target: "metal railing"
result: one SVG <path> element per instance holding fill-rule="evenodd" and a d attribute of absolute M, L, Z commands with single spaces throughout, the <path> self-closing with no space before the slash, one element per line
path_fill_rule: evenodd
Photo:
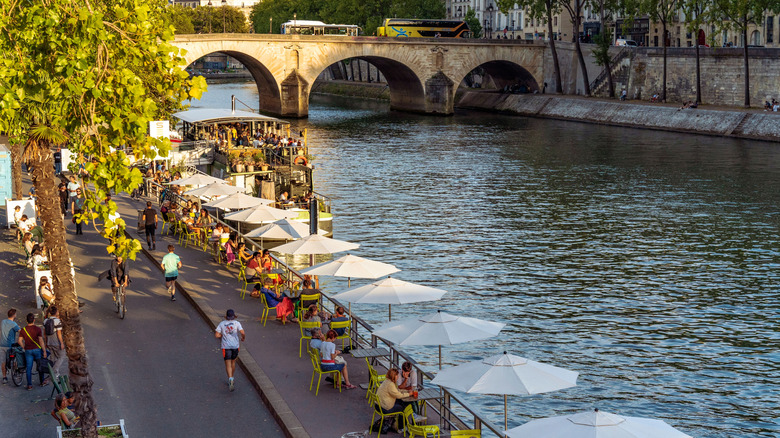
<path fill-rule="evenodd" d="M 505 436 L 501 428 L 483 418 L 477 410 L 462 398 L 443 387 L 439 387 L 443 395 L 441 402 L 437 401 L 426 401 L 427 406 L 439 415 L 443 429 L 448 430 L 468 429 L 487 430 L 499 437 Z M 409 355 L 383 339 L 373 335 L 374 327 L 358 316 L 351 314 L 352 325 L 350 331 L 351 341 L 358 346 L 374 348 L 383 345 L 390 353 L 390 357 L 381 365 L 401 369 L 401 360 L 409 362 L 417 373 L 419 385 L 423 388 L 425 379 L 432 380 L 434 375 L 423 370 L 418 362 L 413 359 Z M 271 256 L 277 266 L 286 272 L 285 281 L 288 286 L 297 281 L 302 284 L 304 276 L 273 254 Z M 231 233 L 236 232 L 237 240 L 243 241 L 247 247 L 254 251 L 263 251 L 263 246 L 257 242 L 244 236 L 239 231 L 218 218 L 213 216 L 214 222 L 228 228 Z M 333 312 L 337 306 L 345 306 L 337 300 L 327 296 L 321 293 L 323 308 Z M 181 204 L 186 203 L 186 199 L 172 192 L 169 198 Z M 147 183 L 162 189 L 156 182 L 147 179 Z M 469 421 L 462 417 L 464 411 L 471 417 Z"/>

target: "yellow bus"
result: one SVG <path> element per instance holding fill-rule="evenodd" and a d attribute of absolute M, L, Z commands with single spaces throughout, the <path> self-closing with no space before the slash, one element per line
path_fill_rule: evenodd
<path fill-rule="evenodd" d="M 464 21 L 454 20 L 400 19 L 392 18 L 384 20 L 383 25 L 377 28 L 377 36 L 398 37 L 416 37 L 433 38 L 437 37 L 448 38 L 465 38 L 469 37 L 469 27 Z"/>

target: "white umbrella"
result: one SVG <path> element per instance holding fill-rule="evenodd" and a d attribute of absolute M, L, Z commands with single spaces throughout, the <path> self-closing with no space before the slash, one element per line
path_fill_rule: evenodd
<path fill-rule="evenodd" d="M 439 311 L 426 315 L 385 324 L 374 331 L 373 335 L 402 346 L 407 345 L 439 345 L 439 369 L 441 369 L 441 346 L 456 344 L 489 338 L 497 335 L 507 324 L 482 320 L 474 318 L 456 316 Z"/>
<path fill-rule="evenodd" d="M 298 240 L 277 247 L 270 250 L 275 252 L 295 255 L 298 254 L 308 254 L 312 255 L 319 254 L 329 254 L 356 249 L 361 245 L 322 236 L 318 234 L 312 234 Z"/>
<path fill-rule="evenodd" d="M 533 420 L 520 426 L 507 431 L 507 436 L 511 438 L 523 438 L 527 437 L 544 438 L 691 438 L 690 436 L 675 429 L 664 421 L 638 417 L 625 417 L 597 410 L 590 412 L 584 412 L 566 416 L 558 416 Z"/>
<path fill-rule="evenodd" d="M 350 283 L 351 278 L 361 278 L 374 279 L 392 274 L 401 271 L 393 265 L 363 258 L 348 254 L 340 258 L 319 264 L 302 270 L 301 274 L 331 276 L 348 278 L 348 287 L 352 286 Z"/>
<path fill-rule="evenodd" d="M 250 238 L 256 237 L 274 239 L 282 239 L 291 240 L 303 238 L 310 234 L 310 229 L 309 225 L 303 223 L 295 220 L 287 219 L 282 219 L 274 222 L 251 231 L 243 235 Z M 320 233 L 327 233 L 323 230 L 319 230 Z"/>
<path fill-rule="evenodd" d="M 338 294 L 332 297 L 335 299 L 346 302 L 355 303 L 388 304 L 389 314 L 389 319 L 391 319 L 391 304 L 403 304 L 439 300 L 447 291 L 391 278 L 386 279 L 363 286 L 349 289 Z"/>
<path fill-rule="evenodd" d="M 212 183 L 205 186 L 184 192 L 184 194 L 195 196 L 205 196 L 209 197 L 229 195 L 236 193 L 240 193 L 244 191 L 244 189 L 233 186 L 223 183 L 218 182 L 216 183 Z"/>
<path fill-rule="evenodd" d="M 537 362 L 504 352 L 503 354 L 494 356 L 460 365 L 440 371 L 430 383 L 468 393 L 491 394 L 504 395 L 505 431 L 507 427 L 507 395 L 529 395 L 543 393 L 576 386 L 577 372 Z"/>
<path fill-rule="evenodd" d="M 244 193 L 234 193 L 222 198 L 203 204 L 206 206 L 222 209 L 239 210 L 251 208 L 260 205 L 267 205 L 275 201 L 248 195 Z"/>
<path fill-rule="evenodd" d="M 194 174 L 194 175 L 184 178 L 179 179 L 166 183 L 166 185 L 186 185 L 201 186 L 210 184 L 214 183 L 218 183 L 227 184 L 227 181 L 214 177 L 206 175 L 200 174 Z"/>
<path fill-rule="evenodd" d="M 225 215 L 224 218 L 236 221 L 255 224 L 265 222 L 297 217 L 297 213 L 286 210 L 279 209 L 265 205 L 256 205 L 256 206 Z"/>

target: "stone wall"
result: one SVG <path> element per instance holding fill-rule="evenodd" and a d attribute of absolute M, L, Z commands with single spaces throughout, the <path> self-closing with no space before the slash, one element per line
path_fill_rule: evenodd
<path fill-rule="evenodd" d="M 601 124 L 693 133 L 774 141 L 780 141 L 780 114 L 770 113 L 753 113 L 741 111 L 727 111 L 696 109 L 679 110 L 674 107 L 606 101 L 581 98 L 570 98 L 555 96 L 505 94 L 492 92 L 464 92 L 455 106 L 459 107 L 503 112 L 526 116 L 541 117 Z"/>

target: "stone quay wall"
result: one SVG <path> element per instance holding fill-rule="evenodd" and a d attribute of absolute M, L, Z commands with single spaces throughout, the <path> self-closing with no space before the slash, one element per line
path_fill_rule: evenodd
<path fill-rule="evenodd" d="M 773 113 L 695 109 L 679 110 L 674 107 L 580 98 L 570 98 L 559 96 L 505 94 L 489 92 L 464 92 L 456 105 L 463 108 L 502 112 L 511 114 L 610 125 L 742 138 L 780 142 L 780 114 Z"/>

